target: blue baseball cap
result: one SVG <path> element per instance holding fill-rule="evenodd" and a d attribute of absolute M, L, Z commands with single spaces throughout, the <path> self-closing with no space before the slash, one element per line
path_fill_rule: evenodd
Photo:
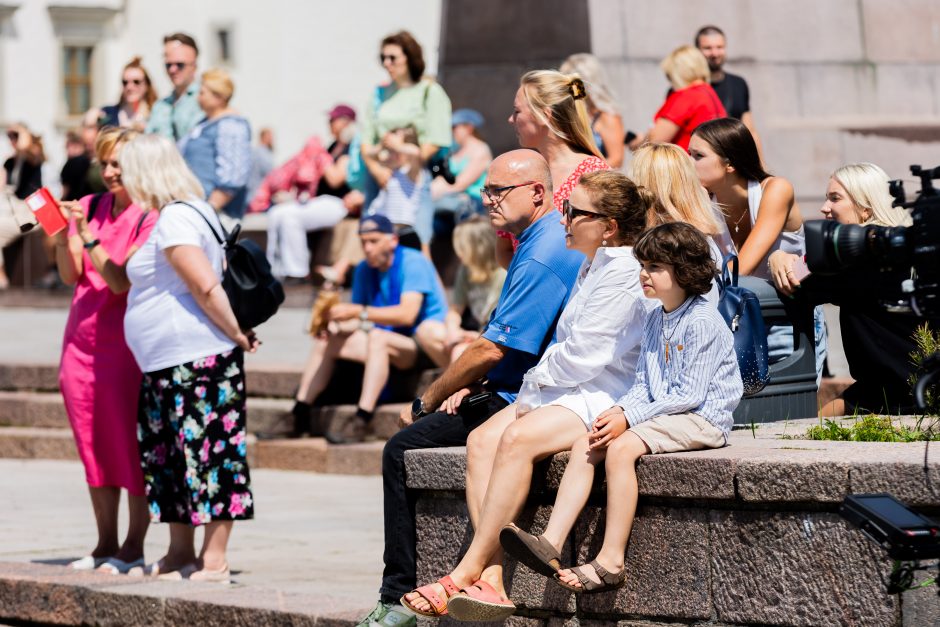
<path fill-rule="evenodd" d="M 394 226 L 386 216 L 376 214 L 365 216 L 361 219 L 358 231 L 360 235 L 368 233 L 378 232 L 388 234 L 395 234 L 395 230 Z"/>
<path fill-rule="evenodd" d="M 460 124 L 469 124 L 476 128 L 482 127 L 485 121 L 483 116 L 478 111 L 464 107 L 453 112 L 452 117 L 452 126 Z"/>

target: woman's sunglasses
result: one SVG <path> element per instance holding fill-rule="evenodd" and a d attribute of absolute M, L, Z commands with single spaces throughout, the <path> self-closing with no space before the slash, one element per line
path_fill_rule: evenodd
<path fill-rule="evenodd" d="M 136 86 L 143 84 L 143 79 L 122 79 L 122 85 L 126 87 L 130 84 L 132 84 Z"/>
<path fill-rule="evenodd" d="M 395 64 L 400 57 L 401 56 L 392 54 L 388 55 L 380 54 L 379 56 L 380 64 L 384 64 L 387 60 L 388 61 Z"/>
<path fill-rule="evenodd" d="M 567 198 L 562 201 L 562 210 L 568 224 L 570 225 L 576 217 L 580 216 L 595 217 L 604 217 L 603 215 L 598 213 L 580 209 L 573 206 Z"/>

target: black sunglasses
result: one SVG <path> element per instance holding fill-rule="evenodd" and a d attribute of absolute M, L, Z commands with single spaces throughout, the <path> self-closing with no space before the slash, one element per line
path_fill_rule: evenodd
<path fill-rule="evenodd" d="M 573 206 L 567 198 L 562 201 L 562 210 L 568 224 L 570 225 L 576 217 L 580 216 L 595 217 L 593 218 L 604 217 L 603 215 L 598 213 L 580 209 Z"/>
<path fill-rule="evenodd" d="M 144 81 L 141 79 L 122 79 L 122 85 L 126 87 L 128 84 L 139 85 L 143 84 Z"/>
<path fill-rule="evenodd" d="M 481 188 L 481 190 L 491 202 L 497 202 L 504 193 L 516 188 L 534 184 L 538 181 L 528 181 L 523 183 L 495 188 L 485 186 Z"/>
<path fill-rule="evenodd" d="M 386 55 L 380 54 L 379 56 L 380 64 L 384 64 L 386 60 L 392 62 L 390 63 L 395 63 L 401 56 L 392 54 Z"/>
<path fill-rule="evenodd" d="M 165 64 L 165 68 L 168 72 L 175 67 L 177 69 L 182 69 L 186 67 L 190 63 L 184 62 L 167 62 Z"/>

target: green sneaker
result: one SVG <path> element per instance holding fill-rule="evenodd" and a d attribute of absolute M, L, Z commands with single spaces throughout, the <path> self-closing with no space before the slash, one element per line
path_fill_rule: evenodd
<path fill-rule="evenodd" d="M 379 601 L 371 613 L 358 623 L 356 627 L 417 627 L 417 621 L 416 616 L 403 606 L 399 604 L 390 604 Z"/>

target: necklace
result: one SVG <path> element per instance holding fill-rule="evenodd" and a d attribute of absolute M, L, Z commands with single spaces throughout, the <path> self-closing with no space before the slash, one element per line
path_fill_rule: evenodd
<path fill-rule="evenodd" d="M 737 233 L 739 232 L 739 226 L 745 216 L 749 215 L 749 211 L 750 210 L 746 209 L 745 210 L 737 220 L 734 224 L 734 232 Z"/>
<path fill-rule="evenodd" d="M 679 316 L 669 336 L 666 336 L 665 311 L 661 308 L 661 333 L 664 341 L 665 361 L 668 365 L 669 359 L 670 345 L 672 338 L 675 334 L 682 319 L 687 312 L 692 307 L 687 307 Z M 680 342 L 676 346 L 677 351 L 682 351 L 684 347 Z"/>

